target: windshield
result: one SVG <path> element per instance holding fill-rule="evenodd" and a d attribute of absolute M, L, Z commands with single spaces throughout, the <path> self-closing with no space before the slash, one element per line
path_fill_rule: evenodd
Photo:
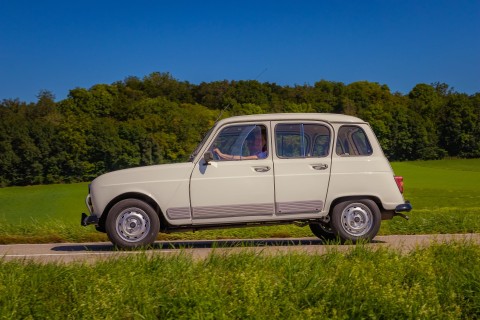
<path fill-rule="evenodd" d="M 205 135 L 202 140 L 197 146 L 193 152 L 190 156 L 189 161 L 192 162 L 202 148 L 205 143 L 208 139 L 212 132 L 215 127 L 215 126 L 210 129 L 209 129 Z"/>

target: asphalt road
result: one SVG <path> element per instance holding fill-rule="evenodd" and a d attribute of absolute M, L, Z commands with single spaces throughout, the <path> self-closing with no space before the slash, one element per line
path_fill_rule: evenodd
<path fill-rule="evenodd" d="M 191 255 L 196 259 L 203 259 L 213 252 L 220 254 L 229 254 L 249 250 L 263 254 L 276 254 L 296 251 L 312 254 L 323 254 L 332 250 L 347 251 L 353 248 L 353 245 L 336 245 L 326 244 L 316 238 L 285 238 L 281 239 L 222 240 L 194 241 L 157 241 L 152 249 L 145 251 L 149 255 L 167 255 L 184 254 Z M 143 251 L 116 251 L 111 243 L 56 243 L 54 244 L 34 244 L 0 245 L 0 257 L 4 260 L 14 260 L 33 261 L 45 263 L 52 262 L 62 263 L 77 262 L 84 262 L 91 263 L 102 259 L 115 258 L 121 258 L 126 256 L 144 253 Z M 452 235 L 411 235 L 377 236 L 372 243 L 366 245 L 373 248 L 386 247 L 392 248 L 403 252 L 407 252 L 418 247 L 427 246 L 433 243 L 440 243 L 452 241 L 472 241 L 480 246 L 480 234 L 456 234 Z"/>

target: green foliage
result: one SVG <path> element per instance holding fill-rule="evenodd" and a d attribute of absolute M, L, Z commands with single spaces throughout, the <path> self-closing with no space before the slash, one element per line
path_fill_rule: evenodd
<path fill-rule="evenodd" d="M 459 156 L 469 158 L 480 157 L 480 138 L 478 135 L 480 123 L 478 116 L 478 110 L 474 110 L 479 106 L 474 106 L 471 99 L 467 95 L 461 94 L 454 94 L 448 97 L 446 104 L 442 109 L 442 115 L 439 126 L 440 136 L 440 144 L 448 152 L 450 156 Z"/>
<path fill-rule="evenodd" d="M 88 89 L 76 88 L 71 90 L 67 99 L 55 103 L 53 94 L 47 91 L 40 91 L 37 103 L 27 104 L 17 100 L 4 100 L 0 102 L 0 186 L 25 185 L 87 181 L 102 173 L 135 166 L 184 161 L 224 108 L 223 116 L 284 112 L 334 112 L 358 116 L 370 122 L 388 158 L 392 160 L 440 159 L 446 156 L 471 158 L 480 157 L 480 93 L 471 96 L 454 92 L 448 85 L 441 83 L 416 85 L 408 95 L 392 94 L 386 85 L 364 81 L 348 84 L 323 80 L 311 85 L 280 86 L 274 83 L 261 83 L 257 81 L 218 81 L 196 85 L 176 80 L 168 73 L 156 72 L 142 78 L 130 77 L 112 84 L 97 84 Z"/>

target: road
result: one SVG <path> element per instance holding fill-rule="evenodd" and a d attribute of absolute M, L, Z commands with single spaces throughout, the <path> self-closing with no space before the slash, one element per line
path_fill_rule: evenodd
<path fill-rule="evenodd" d="M 222 240 L 194 241 L 157 241 L 152 249 L 145 251 L 149 255 L 164 255 L 187 254 L 196 259 L 203 259 L 213 252 L 220 254 L 229 254 L 247 250 L 250 250 L 264 254 L 275 254 L 291 252 L 303 252 L 311 254 L 323 254 L 332 250 L 347 251 L 353 248 L 353 245 L 338 245 L 326 244 L 316 238 L 283 238 L 281 239 Z M 123 257 L 143 253 L 142 251 L 116 251 L 111 243 L 68 243 L 0 245 L 0 257 L 7 261 L 14 260 L 34 261 L 43 263 L 54 262 L 64 263 L 77 262 L 83 262 L 92 263 L 103 259 Z M 415 248 L 429 245 L 433 243 L 440 243 L 452 241 L 472 241 L 480 246 L 480 234 L 455 234 L 451 235 L 405 235 L 377 236 L 372 243 L 365 245 L 373 248 L 388 247 L 403 252 L 407 252 Z"/>

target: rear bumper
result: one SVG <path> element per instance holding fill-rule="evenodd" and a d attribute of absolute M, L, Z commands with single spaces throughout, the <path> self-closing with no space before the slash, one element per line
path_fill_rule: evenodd
<path fill-rule="evenodd" d="M 412 210 L 412 206 L 408 200 L 403 204 L 399 204 L 401 205 L 396 206 L 395 211 L 396 213 L 405 212 L 410 212 Z"/>
<path fill-rule="evenodd" d="M 405 212 L 409 212 L 412 210 L 412 206 L 409 201 L 407 201 L 403 204 L 399 204 L 401 205 L 396 206 L 394 216 L 399 216 L 404 218 L 409 221 L 409 217 L 406 215 L 402 213 Z"/>

